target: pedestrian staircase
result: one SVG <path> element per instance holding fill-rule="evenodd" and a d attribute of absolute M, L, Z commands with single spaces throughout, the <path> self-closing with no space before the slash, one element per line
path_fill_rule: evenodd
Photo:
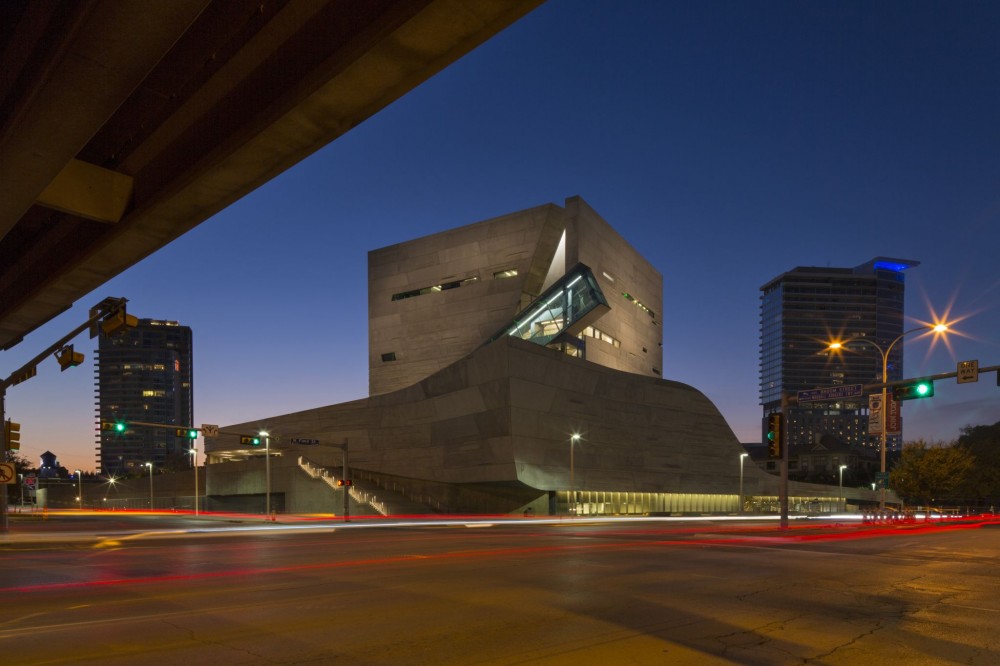
<path fill-rule="evenodd" d="M 338 482 L 342 479 L 329 469 L 315 464 L 300 455 L 297 462 L 301 469 L 312 478 L 321 480 L 332 489 L 338 491 L 344 490 L 345 486 L 339 486 Z M 373 493 L 357 485 L 346 486 L 351 499 L 361 505 L 369 507 L 376 513 L 383 516 L 389 515 L 389 511 L 385 504 Z"/>

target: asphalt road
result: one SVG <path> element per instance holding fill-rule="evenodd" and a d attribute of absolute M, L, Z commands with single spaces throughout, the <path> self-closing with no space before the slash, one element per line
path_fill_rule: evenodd
<path fill-rule="evenodd" d="M 99 663 L 106 664 L 683 664 L 1000 664 L 1000 525 L 932 527 L 795 526 L 789 531 L 727 524 L 630 521 L 594 524 L 580 521 L 398 526 L 270 526 L 261 531 L 236 531 L 252 524 L 216 523 L 195 534 L 169 530 L 192 525 L 192 521 L 147 519 L 138 525 L 59 532 L 65 535 L 0 543 L 0 664 Z"/>

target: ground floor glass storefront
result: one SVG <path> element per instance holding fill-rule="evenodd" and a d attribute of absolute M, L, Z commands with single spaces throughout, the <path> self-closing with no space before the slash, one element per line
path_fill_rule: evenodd
<path fill-rule="evenodd" d="M 738 494 L 656 493 L 605 491 L 577 491 L 572 494 L 567 491 L 556 492 L 557 512 L 561 514 L 588 516 L 693 514 L 699 513 L 712 514 L 739 513 Z M 833 513 L 845 510 L 845 501 L 839 498 L 821 497 L 789 497 L 789 511 L 796 513 Z M 780 513 L 780 502 L 778 496 L 745 496 L 743 512 L 757 514 Z"/>

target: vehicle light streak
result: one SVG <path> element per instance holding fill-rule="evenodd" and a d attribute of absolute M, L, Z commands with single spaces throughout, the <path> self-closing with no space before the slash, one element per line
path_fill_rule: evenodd
<path fill-rule="evenodd" d="M 686 537 L 683 530 L 672 539 L 659 539 L 647 542 L 627 541 L 481 549 L 422 554 L 404 554 L 381 557 L 298 565 L 233 569 L 215 572 L 114 578 L 99 580 L 41 584 L 0 588 L 0 595 L 118 586 L 152 584 L 240 577 L 255 577 L 291 573 L 363 567 L 388 566 L 407 563 L 486 558 L 562 556 L 570 552 L 578 553 L 619 550 L 641 550 L 653 548 L 702 546 L 755 547 L 763 546 L 782 546 L 813 542 L 848 540 L 886 536 L 899 536 L 942 531 L 949 529 L 974 529 L 993 522 L 985 521 L 945 524 L 929 524 L 910 526 L 903 530 L 892 526 L 878 526 L 847 532 L 823 532 L 803 534 L 769 532 L 765 534 L 738 532 L 716 536 Z M 696 532 L 706 532 L 711 526 L 704 526 Z"/>

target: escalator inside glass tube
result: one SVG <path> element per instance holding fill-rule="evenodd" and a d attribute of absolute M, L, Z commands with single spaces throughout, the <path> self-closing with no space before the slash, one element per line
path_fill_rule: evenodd
<path fill-rule="evenodd" d="M 543 346 L 556 346 L 561 348 L 567 344 L 578 350 L 581 346 L 575 336 L 611 309 L 591 270 L 585 264 L 578 264 L 531 303 L 509 324 L 492 336 L 486 344 L 505 336 L 513 336 Z"/>

